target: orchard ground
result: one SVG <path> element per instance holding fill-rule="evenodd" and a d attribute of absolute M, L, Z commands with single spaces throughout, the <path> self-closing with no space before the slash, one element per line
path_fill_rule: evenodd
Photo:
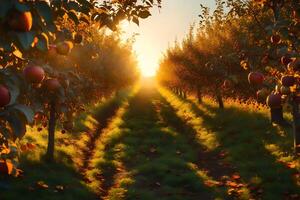
<path fill-rule="evenodd" d="M 152 80 L 147 80 L 143 85 L 123 91 L 101 103 L 87 107 L 86 112 L 77 117 L 75 132 L 62 134 L 58 129 L 56 140 L 56 163 L 50 164 L 44 161 L 42 156 L 46 150 L 47 142 L 47 133 L 45 129 L 38 131 L 38 127 L 31 127 L 22 142 L 36 146 L 21 153 L 20 167 L 24 172 L 23 176 L 18 178 L 5 177 L 5 181 L 0 181 L 0 199 L 6 200 L 21 199 L 62 199 L 66 200 L 77 199 L 87 200 L 98 199 L 120 200 L 125 199 L 138 199 L 147 200 L 160 199 L 164 200 L 233 199 L 300 199 L 300 159 L 293 156 L 292 133 L 290 129 L 271 126 L 269 119 L 269 111 L 265 106 L 257 109 L 256 105 L 247 105 L 229 100 L 225 101 L 225 110 L 220 110 L 215 102 L 207 98 L 199 105 L 193 97 L 182 99 L 163 87 L 156 85 Z"/>

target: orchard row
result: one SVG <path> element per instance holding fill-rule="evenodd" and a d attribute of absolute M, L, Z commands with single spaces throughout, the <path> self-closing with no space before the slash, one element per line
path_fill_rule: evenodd
<path fill-rule="evenodd" d="M 288 125 L 283 118 L 282 108 L 285 103 L 290 106 L 294 118 L 295 146 L 300 152 L 300 134 L 298 130 L 300 117 L 298 105 L 300 101 L 300 3 L 295 0 L 265 0 L 241 1 L 225 0 L 216 2 L 217 8 L 211 13 L 208 7 L 201 5 L 200 22 L 198 26 L 191 26 L 189 33 L 182 42 L 176 41 L 174 45 L 168 49 L 161 61 L 158 76 L 161 83 L 171 88 L 176 92 L 185 96 L 187 92 L 196 93 L 200 102 L 203 94 L 215 96 L 219 106 L 223 108 L 223 97 L 231 97 L 239 101 L 253 104 L 257 101 L 270 107 L 273 122 L 283 125 Z M 275 112 L 280 116 L 274 117 Z"/>

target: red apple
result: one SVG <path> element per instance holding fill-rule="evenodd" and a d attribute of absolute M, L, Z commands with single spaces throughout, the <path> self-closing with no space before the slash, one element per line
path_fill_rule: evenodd
<path fill-rule="evenodd" d="M 281 107 L 281 95 L 279 94 L 270 94 L 267 98 L 266 102 L 268 106 L 272 108 L 276 108 Z"/>
<path fill-rule="evenodd" d="M 42 67 L 38 66 L 27 66 L 23 71 L 24 76 L 27 81 L 31 83 L 35 83 L 36 84 L 42 82 L 43 78 L 44 80 L 45 74 L 44 69 Z"/>
<path fill-rule="evenodd" d="M 3 107 L 9 104 L 11 99 L 10 93 L 8 89 L 5 86 L 1 85 L 0 86 L 0 107 Z"/>
<path fill-rule="evenodd" d="M 250 72 L 248 76 L 248 80 L 250 84 L 254 84 L 259 85 L 263 83 L 264 79 L 264 75 L 262 73 L 258 72 Z"/>
<path fill-rule="evenodd" d="M 292 62 L 292 59 L 290 57 L 286 56 L 282 56 L 281 59 L 281 63 L 286 66 L 291 62 Z"/>
<path fill-rule="evenodd" d="M 288 87 L 293 86 L 295 84 L 295 80 L 296 81 L 294 76 L 288 75 L 284 75 L 286 76 L 282 76 L 281 81 L 282 85 Z"/>
<path fill-rule="evenodd" d="M 24 12 L 14 11 L 10 17 L 8 23 L 9 27 L 13 30 L 15 31 L 26 32 L 30 31 L 32 27 L 32 15 L 30 11 Z"/>
<path fill-rule="evenodd" d="M 289 70 L 300 71 L 300 59 L 296 58 L 298 59 L 295 59 L 291 62 L 288 64 L 288 68 Z"/>
<path fill-rule="evenodd" d="M 61 86 L 60 82 L 55 78 L 51 79 L 48 79 L 44 81 L 44 85 L 48 91 L 57 91 Z"/>
<path fill-rule="evenodd" d="M 272 34 L 271 39 L 272 44 L 279 44 L 281 41 L 281 37 L 278 35 L 273 35 Z"/>

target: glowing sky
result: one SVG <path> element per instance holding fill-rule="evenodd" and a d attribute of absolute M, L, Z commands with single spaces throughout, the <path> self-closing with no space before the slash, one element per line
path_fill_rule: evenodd
<path fill-rule="evenodd" d="M 205 5 L 210 7 L 214 7 L 214 0 L 163 0 L 162 9 L 159 11 L 156 7 L 152 11 L 152 16 L 144 20 L 140 20 L 140 25 L 139 27 L 132 23 L 123 23 L 124 30 L 127 36 L 137 32 L 140 35 L 136 37 L 136 42 L 134 45 L 134 49 L 137 55 L 141 71 L 144 76 L 151 76 L 155 75 L 158 65 L 159 60 L 162 54 L 167 48 L 170 45 L 172 45 L 176 38 L 180 41 L 185 35 L 188 31 L 191 23 L 199 21 L 200 5 L 201 3 Z"/>

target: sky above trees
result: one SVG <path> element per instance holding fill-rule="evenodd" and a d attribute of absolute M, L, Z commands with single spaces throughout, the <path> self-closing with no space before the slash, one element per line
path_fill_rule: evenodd
<path fill-rule="evenodd" d="M 199 19 L 198 15 L 200 12 L 200 3 L 213 8 L 215 4 L 213 0 L 164 0 L 162 5 L 162 9 L 154 8 L 152 11 L 152 16 L 140 22 L 140 26 L 138 27 L 134 24 L 122 23 L 125 33 L 125 37 L 128 37 L 134 33 L 140 34 L 136 37 L 136 41 L 134 45 L 134 49 L 137 53 L 141 71 L 144 76 L 150 76 L 154 75 L 158 66 L 158 63 L 163 51 L 177 39 L 180 41 L 185 35 L 189 29 L 189 26 L 193 23 L 197 23 Z"/>

